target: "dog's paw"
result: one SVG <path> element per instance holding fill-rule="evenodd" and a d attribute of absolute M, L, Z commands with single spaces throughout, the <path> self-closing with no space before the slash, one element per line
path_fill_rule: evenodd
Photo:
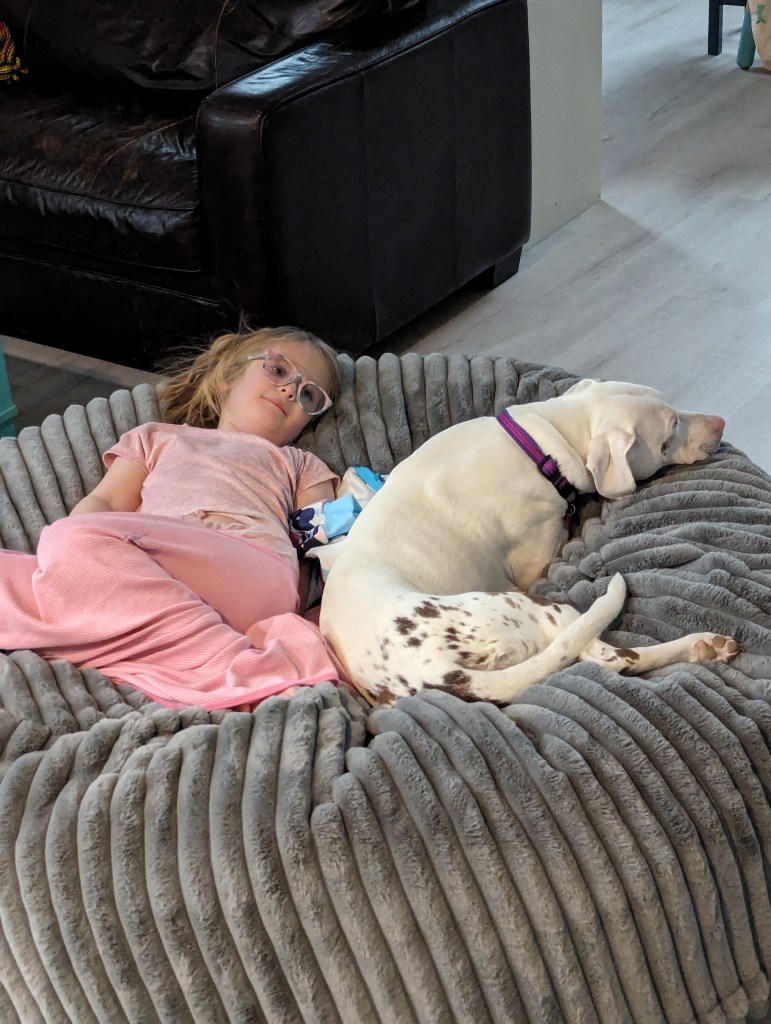
<path fill-rule="evenodd" d="M 725 662 L 731 661 L 741 650 L 740 645 L 732 638 L 724 635 L 709 633 L 699 634 L 693 649 L 694 656 L 691 660 L 699 662 L 710 660 L 717 660 Z"/>

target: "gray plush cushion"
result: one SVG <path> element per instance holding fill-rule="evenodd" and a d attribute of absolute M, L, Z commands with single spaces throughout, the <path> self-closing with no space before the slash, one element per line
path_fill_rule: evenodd
<path fill-rule="evenodd" d="M 100 675 L 21 651 L 0 659 L 0 1005 L 2 1022 L 184 1022 L 350 1022 L 356 1024 L 568 1022 L 722 1024 L 764 1011 L 771 965 L 771 914 L 767 866 L 771 852 L 771 480 L 742 454 L 725 445 L 709 464 L 671 469 L 620 502 L 585 504 L 580 526 L 536 591 L 587 606 L 612 571 L 623 571 L 631 594 L 613 636 L 626 645 L 708 627 L 734 634 L 746 649 L 734 663 L 674 667 L 636 681 L 581 664 L 531 689 L 507 709 L 461 702 L 436 692 L 373 713 L 329 685 L 304 691 L 292 701 L 267 700 L 253 715 L 166 710 Z M 342 361 L 347 385 L 336 408 L 301 439 L 339 471 L 354 463 L 384 471 L 448 423 L 561 392 L 575 379 L 564 371 L 501 359 L 409 355 Z M 45 522 L 64 514 L 101 475 L 100 454 L 126 428 L 157 415 L 153 392 L 144 386 L 67 412 L 0 444 L 0 528 L 4 545 L 31 551 Z"/>

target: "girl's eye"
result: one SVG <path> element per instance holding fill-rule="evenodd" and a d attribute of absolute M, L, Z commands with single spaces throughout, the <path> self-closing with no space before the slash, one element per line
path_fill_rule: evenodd
<path fill-rule="evenodd" d="M 668 441 L 662 444 L 661 449 L 662 454 L 666 452 L 670 446 Z"/>

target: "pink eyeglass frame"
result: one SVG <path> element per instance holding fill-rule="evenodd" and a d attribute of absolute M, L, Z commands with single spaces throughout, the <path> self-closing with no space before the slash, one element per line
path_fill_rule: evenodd
<path fill-rule="evenodd" d="M 280 383 L 282 385 L 276 385 L 274 381 L 270 382 L 276 386 L 295 385 L 295 400 L 307 415 L 313 418 L 319 416 L 330 408 L 334 403 L 324 388 L 315 381 L 303 374 L 291 360 L 276 350 L 269 350 L 262 353 L 247 356 L 245 361 L 253 361 L 269 359 L 279 359 L 286 363 L 295 374 Z M 316 412 L 310 412 L 304 408 L 300 399 L 300 390 L 303 384 L 310 384 L 319 389 L 324 397 L 324 406 Z"/>

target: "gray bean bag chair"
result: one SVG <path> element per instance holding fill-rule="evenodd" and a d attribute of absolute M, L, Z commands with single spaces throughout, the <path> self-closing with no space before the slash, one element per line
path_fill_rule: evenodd
<path fill-rule="evenodd" d="M 621 502 L 588 501 L 575 534 L 536 591 L 586 607 L 612 572 L 623 571 L 631 593 L 613 638 L 626 646 L 708 628 L 734 635 L 746 650 L 732 665 L 674 666 L 647 680 L 628 679 L 582 663 L 531 689 L 507 709 L 461 702 L 437 692 L 373 712 L 330 685 L 302 691 L 293 701 L 268 700 L 253 714 L 170 711 L 94 672 L 15 651 L 0 661 L 0 1022 L 45 1024 L 338 1024 L 557 1024 L 725 1024 L 764 1014 L 771 968 L 771 806 L 771 480 L 739 452 L 725 444 L 708 464 L 670 469 Z M 458 420 L 559 393 L 575 379 L 564 371 L 501 359 L 407 355 L 342 361 L 346 383 L 336 409 L 301 440 L 337 469 L 361 463 L 385 472 L 433 433 Z M 145 385 L 54 417 L 0 445 L 0 529 L 4 546 L 31 550 L 44 524 L 65 513 L 101 476 L 100 454 L 127 428 L 157 415 L 154 393 Z"/>

